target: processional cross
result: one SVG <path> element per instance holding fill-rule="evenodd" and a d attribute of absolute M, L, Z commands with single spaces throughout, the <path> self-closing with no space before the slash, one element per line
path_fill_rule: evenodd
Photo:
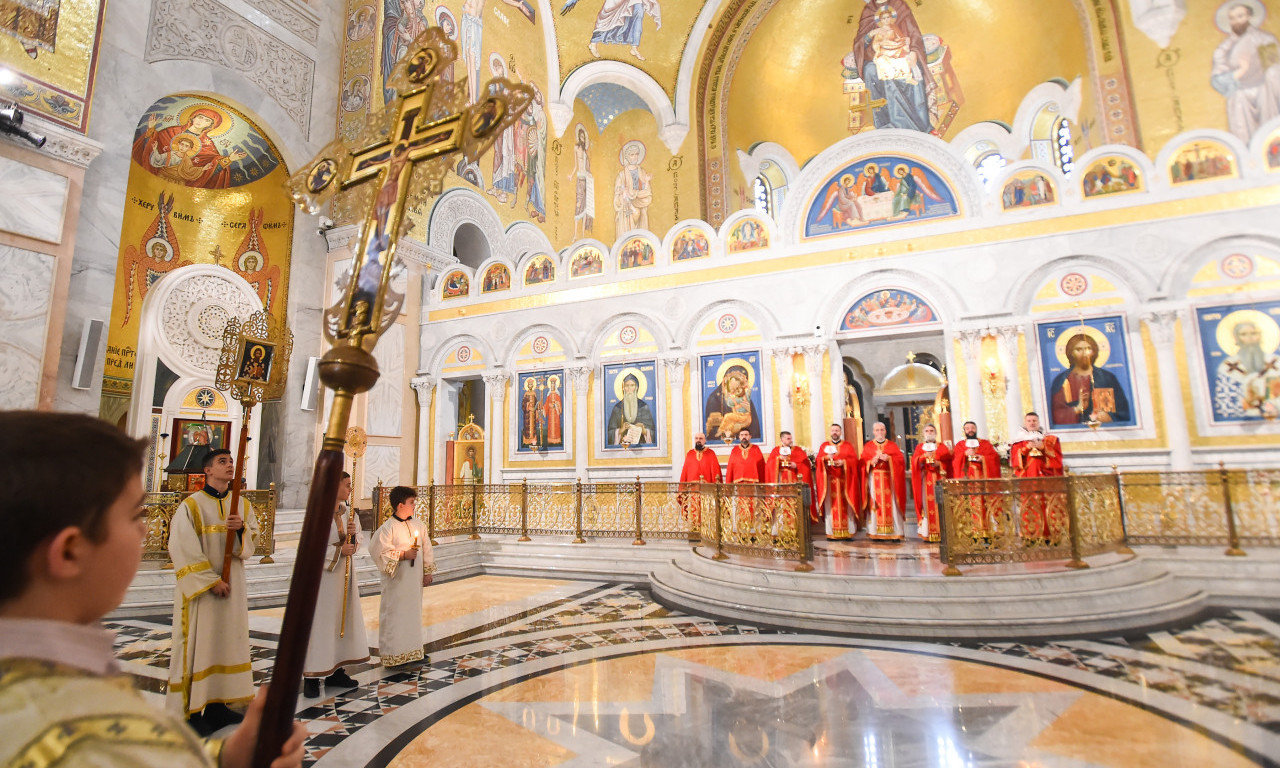
<path fill-rule="evenodd" d="M 340 192 L 357 195 L 372 179 L 376 188 L 356 234 L 350 278 L 342 299 L 325 313 L 325 331 L 332 344 L 318 365 L 321 380 L 334 394 L 322 448 L 316 461 L 274 669 L 253 764 L 257 768 L 267 768 L 290 734 L 344 456 L 345 435 L 355 395 L 370 390 L 379 376 L 372 350 L 379 335 L 397 316 L 404 296 L 389 292 L 396 248 L 406 204 L 420 202 L 440 193 L 451 155 L 461 152 L 470 158 L 482 155 L 504 131 L 513 125 L 533 100 L 533 88 L 498 78 L 480 90 L 481 100 L 468 106 L 466 81 L 445 82 L 440 75 L 456 60 L 457 48 L 439 28 L 430 28 L 412 43 L 409 56 L 398 63 L 387 83 L 398 95 L 380 113 L 371 115 L 354 148 L 337 139 L 288 182 L 292 199 L 313 214 Z"/>

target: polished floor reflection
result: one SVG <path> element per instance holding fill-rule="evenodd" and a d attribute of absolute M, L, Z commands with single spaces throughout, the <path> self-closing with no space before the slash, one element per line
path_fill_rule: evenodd
<path fill-rule="evenodd" d="M 310 732 L 307 762 L 323 768 L 370 766 L 969 766 L 1273 766 L 1280 753 L 1280 614 L 1228 610 L 1186 626 L 1127 637 L 1008 643 L 934 643 L 869 640 L 780 632 L 669 611 L 632 585 L 480 576 L 426 589 L 429 664 L 409 671 L 390 671 L 367 664 L 351 670 L 362 687 L 301 700 L 299 714 Z M 168 654 L 168 620 L 109 622 L 119 632 L 117 650 L 142 689 L 161 694 Z M 280 610 L 253 611 L 254 675 L 265 680 L 273 660 Z M 364 599 L 366 620 L 376 617 L 376 597 Z"/>

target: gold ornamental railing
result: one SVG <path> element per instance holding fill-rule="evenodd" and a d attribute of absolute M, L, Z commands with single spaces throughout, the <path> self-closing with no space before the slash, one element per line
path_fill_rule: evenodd
<path fill-rule="evenodd" d="M 168 551 L 168 543 L 172 518 L 179 504 L 191 494 L 172 492 L 145 493 L 144 504 L 147 531 L 143 551 L 143 560 L 163 562 L 163 568 L 173 568 Z M 271 483 L 267 490 L 250 490 L 242 492 L 242 497 L 248 500 L 254 511 L 261 533 L 253 556 L 260 556 L 262 564 L 274 562 L 271 556 L 275 550 L 274 533 L 277 505 L 275 484 Z"/>
<path fill-rule="evenodd" d="M 811 570 L 812 544 L 806 519 L 808 505 L 807 490 L 798 485 L 762 484 L 720 484 L 644 482 L 638 478 L 633 482 L 581 483 L 460 484 L 417 486 L 416 515 L 424 522 L 434 545 L 440 537 L 489 534 L 518 535 L 518 541 L 530 541 L 532 536 L 572 536 L 572 543 L 585 543 L 587 538 L 631 538 L 634 545 L 645 545 L 647 539 L 676 539 L 697 542 L 715 550 L 717 560 L 730 554 L 798 560 L 797 570 Z M 378 485 L 373 496 L 378 526 L 390 515 L 389 487 Z"/>
<path fill-rule="evenodd" d="M 1211 470 L 1180 472 L 1119 472 L 1040 478 L 973 480 L 948 480 L 940 483 L 941 556 L 947 575 L 959 575 L 958 565 L 1067 560 L 1070 567 L 1088 568 L 1082 557 L 1109 551 L 1127 551 L 1129 545 L 1221 545 L 1228 555 L 1244 555 L 1243 546 L 1280 546 L 1280 470 L 1231 470 L 1221 467 Z"/>

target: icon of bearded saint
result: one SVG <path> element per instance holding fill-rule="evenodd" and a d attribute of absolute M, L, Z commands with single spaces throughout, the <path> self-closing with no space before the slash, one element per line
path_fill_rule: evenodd
<path fill-rule="evenodd" d="M 726 436 L 736 439 L 738 432 L 744 429 L 749 431 L 753 440 L 760 438 L 760 421 L 751 397 L 750 375 L 742 366 L 734 365 L 727 370 L 721 382 L 706 400 L 706 433 L 709 440 L 720 439 Z"/>
<path fill-rule="evenodd" d="M 1235 353 L 1225 357 L 1219 365 L 1214 384 L 1214 411 L 1219 418 L 1233 419 L 1274 417 L 1280 410 L 1280 360 L 1273 351 L 1269 352 L 1262 347 L 1263 333 L 1258 323 L 1252 320 L 1240 320 L 1232 327 L 1231 334 L 1237 346 Z"/>
<path fill-rule="evenodd" d="M 653 443 L 656 429 L 656 424 L 651 407 L 639 396 L 640 380 L 634 373 L 626 373 L 620 384 L 621 397 L 612 407 L 607 424 L 607 432 L 608 440 L 611 445 L 636 445 Z"/>

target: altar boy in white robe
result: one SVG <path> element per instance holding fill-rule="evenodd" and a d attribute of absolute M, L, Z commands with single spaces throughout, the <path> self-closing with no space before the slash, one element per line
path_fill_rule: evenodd
<path fill-rule="evenodd" d="M 343 665 L 360 663 L 369 659 L 368 641 L 364 623 L 354 557 L 358 547 L 364 543 L 357 521 L 345 502 L 350 496 L 352 482 L 350 474 L 344 472 L 338 488 L 338 498 L 331 526 L 329 556 L 321 579 L 308 650 L 304 664 L 304 695 L 309 698 L 319 697 L 321 678 L 328 689 L 356 688 L 359 684 L 345 672 Z"/>
<path fill-rule="evenodd" d="M 369 550 L 379 570 L 382 591 L 379 612 L 379 654 L 383 666 L 392 667 L 421 662 L 424 658 L 422 630 L 422 588 L 430 584 L 435 568 L 430 542 L 426 528 L 415 516 L 417 494 L 412 488 L 397 486 L 390 491 L 391 516 L 380 526 L 371 539 Z"/>
<path fill-rule="evenodd" d="M 254 696 L 249 640 L 247 586 L 243 561 L 255 553 L 259 528 L 250 503 L 241 495 L 237 510 L 230 509 L 231 483 L 237 474 L 234 460 L 225 448 L 208 452 L 203 461 L 206 486 L 183 501 L 173 515 L 168 546 L 176 575 L 168 699 L 168 708 L 188 718 L 193 728 L 204 736 L 244 718 L 227 707 L 247 705 Z M 234 536 L 228 582 L 222 580 L 225 542 L 228 535 Z"/>

